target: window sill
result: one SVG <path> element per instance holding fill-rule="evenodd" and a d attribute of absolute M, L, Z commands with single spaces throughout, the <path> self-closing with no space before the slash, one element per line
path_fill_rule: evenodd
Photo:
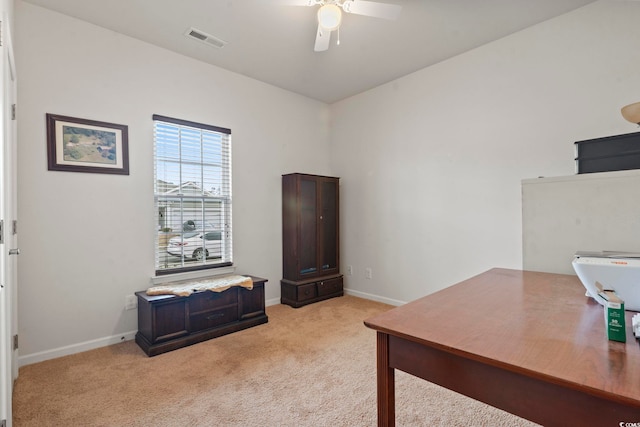
<path fill-rule="evenodd" d="M 153 285 L 157 285 L 170 282 L 185 280 L 196 279 L 204 277 L 208 277 L 226 275 L 235 273 L 235 266 L 228 266 L 226 267 L 211 269 L 199 270 L 188 272 L 177 273 L 151 277 L 151 282 Z"/>

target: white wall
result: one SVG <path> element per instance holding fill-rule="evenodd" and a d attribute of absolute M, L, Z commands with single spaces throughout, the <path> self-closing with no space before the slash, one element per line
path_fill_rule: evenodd
<path fill-rule="evenodd" d="M 268 278 L 266 300 L 279 299 L 281 271 L 281 174 L 295 172 L 329 174 L 328 137 L 328 105 L 273 87 L 30 4 L 16 1 L 16 53 L 19 76 L 19 225 L 21 251 L 19 270 L 19 323 L 21 364 L 28 363 L 105 344 L 126 335 L 129 339 L 137 328 L 136 310 L 124 311 L 125 296 L 147 288 L 154 271 L 154 241 L 152 113 L 230 128 L 233 132 L 234 260 L 238 272 Z M 120 176 L 47 171 L 45 113 L 51 113 L 129 125 L 130 176 Z"/>
<path fill-rule="evenodd" d="M 546 22 L 331 106 L 332 167 L 341 180 L 341 261 L 343 266 L 353 265 L 355 275 L 346 277 L 346 285 L 353 293 L 393 302 L 410 301 L 493 267 L 522 268 L 521 179 L 574 174 L 574 141 L 637 131 L 619 115 L 621 106 L 640 100 L 638 41 L 640 37 L 640 3 L 604 0 Z M 364 268 L 373 269 L 373 279 L 365 279 Z"/>

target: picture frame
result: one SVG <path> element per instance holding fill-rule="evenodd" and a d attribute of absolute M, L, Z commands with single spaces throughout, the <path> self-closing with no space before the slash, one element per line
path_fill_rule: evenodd
<path fill-rule="evenodd" d="M 114 174 L 129 175 L 128 136 L 128 126 L 124 125 L 46 113 L 47 135 L 48 171 L 59 171 Z"/>

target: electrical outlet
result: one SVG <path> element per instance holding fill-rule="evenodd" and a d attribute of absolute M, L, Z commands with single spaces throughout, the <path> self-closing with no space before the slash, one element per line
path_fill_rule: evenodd
<path fill-rule="evenodd" d="M 353 276 L 353 267 L 352 265 L 348 265 L 347 268 L 347 274 L 351 276 L 352 274 Z"/>
<path fill-rule="evenodd" d="M 365 271 L 365 277 L 368 279 L 372 279 L 372 269 L 370 268 L 366 268 Z"/>
<path fill-rule="evenodd" d="M 128 310 L 132 310 L 137 308 L 137 297 L 134 295 L 129 295 L 125 297 L 125 309 Z"/>

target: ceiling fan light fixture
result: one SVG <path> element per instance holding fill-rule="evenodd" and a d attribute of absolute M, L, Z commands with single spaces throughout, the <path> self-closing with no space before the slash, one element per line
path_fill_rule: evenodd
<path fill-rule="evenodd" d="M 640 125 L 640 101 L 626 106 L 621 109 L 621 115 L 628 121 Z"/>
<path fill-rule="evenodd" d="M 318 22 L 321 27 L 329 31 L 335 30 L 340 27 L 342 16 L 342 11 L 337 5 L 333 4 L 324 4 L 318 11 L 317 18 L 318 16 Z"/>

